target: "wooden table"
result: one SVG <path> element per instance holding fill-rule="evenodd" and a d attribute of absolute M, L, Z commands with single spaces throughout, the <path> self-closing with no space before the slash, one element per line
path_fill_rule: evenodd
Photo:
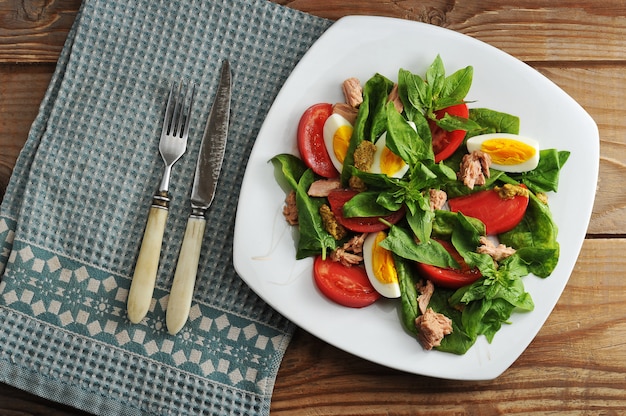
<path fill-rule="evenodd" d="M 592 218 L 583 248 L 571 278 L 554 311 L 531 345 L 503 375 L 493 381 L 473 382 L 446 381 L 402 373 L 365 361 L 335 348 L 301 330 L 297 331 L 286 353 L 276 381 L 271 409 L 273 415 L 301 414 L 320 415 L 402 415 L 431 413 L 441 415 L 542 414 L 557 413 L 610 415 L 626 413 L 626 258 L 626 194 L 624 185 L 626 176 L 626 30 L 626 3 L 622 0 L 566 0 L 562 1 L 518 0 L 483 1 L 407 0 L 403 1 L 361 0 L 274 0 L 284 5 L 327 18 L 336 19 L 349 14 L 383 15 L 427 22 L 463 33 L 491 44 L 530 64 L 565 90 L 591 114 L 599 126 L 601 142 L 600 176 Z M 80 4 L 79 0 L 50 1 L 0 0 L 0 193 L 1 197 L 51 76 L 59 53 Z M 7 385 L 0 385 L 0 415 L 35 414 L 80 415 L 85 413 L 25 393 Z"/>

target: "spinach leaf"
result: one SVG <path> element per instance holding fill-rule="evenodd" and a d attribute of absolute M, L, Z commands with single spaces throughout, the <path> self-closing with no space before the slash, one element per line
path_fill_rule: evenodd
<path fill-rule="evenodd" d="M 363 191 L 365 192 L 360 192 L 350 199 L 343 207 L 343 215 L 348 218 L 355 217 L 366 217 L 385 216 L 390 214 L 394 211 L 385 208 L 385 207 L 377 202 L 380 194 L 375 191 Z"/>
<path fill-rule="evenodd" d="M 418 294 L 416 287 L 419 280 L 415 269 L 410 262 L 394 254 L 393 257 L 397 272 L 401 296 L 401 320 L 405 329 L 413 335 L 417 335 L 417 329 L 414 322 L 420 313 L 417 301 Z"/>
<path fill-rule="evenodd" d="M 457 228 L 457 224 L 460 214 L 445 210 L 435 210 L 435 218 L 433 224 L 433 235 L 441 239 L 451 240 L 453 231 Z M 478 219 L 471 217 L 465 217 L 466 221 L 470 222 L 480 235 L 485 235 L 485 225 Z"/>
<path fill-rule="evenodd" d="M 473 130 L 468 132 L 466 139 L 479 134 L 498 133 L 504 133 L 519 134 L 519 130 L 520 122 L 519 117 L 493 110 L 484 108 L 471 108 L 469 111 L 469 118 L 475 122 L 480 126 L 480 129 Z"/>
<path fill-rule="evenodd" d="M 354 151 L 363 140 L 369 140 L 374 142 L 387 128 L 387 121 L 386 106 L 389 93 L 393 87 L 394 83 L 390 80 L 380 74 L 376 74 L 367 81 L 363 88 L 363 101 L 359 107 L 359 111 L 354 126 L 353 132 L 347 152 L 345 157 L 341 174 L 341 182 L 346 185 L 351 175 L 351 169 L 354 164 Z"/>
<path fill-rule="evenodd" d="M 270 160 L 273 164 L 275 168 L 279 169 L 283 177 L 294 192 L 297 189 L 299 180 L 307 168 L 304 162 L 299 158 L 291 154 L 280 154 L 275 156 Z"/>
<path fill-rule="evenodd" d="M 535 195 L 531 193 L 527 210 L 523 219 L 516 227 L 509 231 L 499 235 L 500 242 L 516 249 L 519 256 L 529 263 L 529 271 L 540 277 L 546 277 L 550 275 L 556 266 L 559 256 L 560 246 L 557 240 L 558 228 L 553 219 L 548 205 L 539 200 Z"/>
<path fill-rule="evenodd" d="M 323 226 L 321 216 L 319 211 L 324 199 L 308 197 L 307 191 L 314 179 L 314 173 L 309 168 L 302 176 L 299 182 L 296 191 L 296 203 L 298 211 L 298 216 L 299 238 L 296 256 L 299 259 L 322 253 L 322 258 L 326 258 L 327 250 L 332 250 L 337 247 L 337 242 Z"/>
<path fill-rule="evenodd" d="M 545 149 L 540 151 L 540 157 L 538 165 L 534 170 L 518 174 L 510 174 L 511 177 L 525 184 L 532 191 L 536 193 L 548 192 L 553 191 L 557 193 L 560 173 L 563 166 L 569 157 L 570 151 L 558 151 L 555 149 Z"/>
<path fill-rule="evenodd" d="M 430 300 L 428 307 L 433 309 L 433 311 L 440 313 L 448 317 L 452 322 L 452 332 L 444 337 L 441 342 L 441 345 L 434 348 L 440 351 L 447 352 L 459 355 L 465 354 L 474 344 L 477 338 L 476 336 L 470 336 L 465 330 L 462 320 L 462 312 L 458 309 L 452 306 L 448 301 L 453 292 L 452 290 L 440 288 L 437 288 Z"/>
<path fill-rule="evenodd" d="M 324 201 L 320 198 L 313 198 L 308 196 L 307 191 L 311 184 L 315 179 L 314 173 L 304 165 L 302 161 L 295 156 L 287 154 L 280 154 L 271 159 L 275 167 L 279 168 L 284 178 L 296 194 L 296 205 L 298 212 L 298 224 L 299 236 L 296 251 L 296 258 L 298 259 L 321 254 L 324 259 L 328 250 L 336 248 L 337 242 L 324 228 L 319 210 Z"/>

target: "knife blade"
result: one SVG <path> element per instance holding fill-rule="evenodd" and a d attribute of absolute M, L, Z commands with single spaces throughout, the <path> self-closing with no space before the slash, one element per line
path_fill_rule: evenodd
<path fill-rule="evenodd" d="M 223 160 L 227 140 L 230 112 L 231 90 L 232 85 L 230 64 L 228 60 L 223 60 L 217 90 L 209 115 L 200 147 L 190 199 L 191 209 L 181 247 L 172 286 L 170 292 L 166 314 L 166 323 L 169 333 L 175 335 L 185 324 L 188 317 L 197 274 L 202 241 L 206 224 L 205 214 L 213 201 Z"/>

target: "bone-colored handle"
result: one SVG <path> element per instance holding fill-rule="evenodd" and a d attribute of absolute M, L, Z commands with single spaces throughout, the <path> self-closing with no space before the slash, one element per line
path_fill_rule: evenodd
<path fill-rule="evenodd" d="M 127 302 L 127 311 L 129 319 L 133 323 L 138 323 L 145 317 L 149 309 L 152 298 L 159 262 L 161 249 L 166 221 L 168 214 L 168 209 L 161 207 L 152 206 L 150 210 L 131 285 Z"/>
<path fill-rule="evenodd" d="M 195 217 L 190 217 L 188 221 L 180 252 L 172 286 L 169 297 L 166 315 L 166 323 L 169 333 L 173 335 L 177 333 L 185 324 L 189 314 L 196 278 L 200 253 L 206 222 L 205 218 Z"/>

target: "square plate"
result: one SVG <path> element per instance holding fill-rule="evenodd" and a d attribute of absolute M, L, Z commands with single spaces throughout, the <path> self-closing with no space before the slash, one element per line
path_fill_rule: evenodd
<path fill-rule="evenodd" d="M 277 96 L 260 131 L 250 157 L 242 185 L 236 220 L 234 240 L 234 265 L 241 278 L 263 299 L 298 326 L 336 347 L 381 365 L 412 373 L 450 379 L 475 380 L 493 379 L 506 370 L 520 355 L 533 339 L 553 309 L 569 279 L 582 245 L 591 215 L 599 167 L 599 136 L 596 124 L 583 108 L 552 82 L 532 68 L 504 52 L 471 37 L 439 27 L 411 21 L 383 17 L 349 16 L 339 20 L 326 31 L 300 61 Z M 363 83 L 378 72 L 395 81 L 400 67 L 422 75 L 438 53 L 441 57 L 448 74 L 471 64 L 474 68 L 473 85 L 467 97 L 473 107 L 485 107 L 520 116 L 520 134 L 537 139 L 542 147 L 570 151 L 571 155 L 562 172 L 558 193 L 549 195 L 551 209 L 559 230 L 561 253 L 559 263 L 551 276 L 543 280 L 532 275 L 524 278 L 525 287 L 534 300 L 535 309 L 528 313 L 513 313 L 510 325 L 504 325 L 490 345 L 482 336 L 464 356 L 423 350 L 415 338 L 403 329 L 399 317 L 399 301 L 383 299 L 364 309 L 351 309 L 334 304 L 319 293 L 312 279 L 312 259 L 295 260 L 294 229 L 287 225 L 282 215 L 285 193 L 276 180 L 270 159 L 280 153 L 297 154 L 296 132 L 299 119 L 305 109 L 317 102 L 343 102 L 341 83 L 349 77 L 357 77 Z"/>

